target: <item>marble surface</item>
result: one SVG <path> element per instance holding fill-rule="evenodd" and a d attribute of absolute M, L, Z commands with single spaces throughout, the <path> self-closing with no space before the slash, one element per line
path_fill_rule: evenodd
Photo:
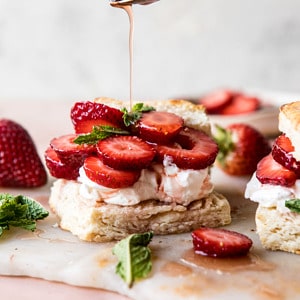
<path fill-rule="evenodd" d="M 138 6 L 134 7 L 135 23 L 134 99 L 166 98 L 181 95 L 196 95 L 220 86 L 227 86 L 235 88 L 254 88 L 295 92 L 299 92 L 300 54 L 300 2 L 296 0 L 255 0 L 251 1 L 227 0 L 162 0 L 157 3 L 146 7 Z M 25 0 L 0 0 L 0 99 L 20 101 L 30 99 L 40 100 L 92 98 L 103 95 L 125 99 L 129 97 L 128 19 L 124 11 L 110 7 L 108 0 Z"/>

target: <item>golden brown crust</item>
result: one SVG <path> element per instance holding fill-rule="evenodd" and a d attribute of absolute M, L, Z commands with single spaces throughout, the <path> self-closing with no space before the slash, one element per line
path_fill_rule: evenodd
<path fill-rule="evenodd" d="M 228 201 L 221 195 L 215 192 L 204 198 L 194 201 L 187 207 L 182 205 L 165 203 L 154 200 L 146 200 L 137 205 L 125 206 L 104 203 L 86 199 L 80 193 L 80 188 L 81 184 L 75 181 L 61 180 L 56 181 L 53 185 L 49 202 L 51 209 L 57 214 L 60 219 L 60 227 L 70 231 L 81 239 L 86 241 L 105 242 L 121 239 L 132 233 L 152 231 L 156 234 L 170 234 L 188 232 L 201 226 L 217 227 L 231 223 L 230 208 Z"/>
<path fill-rule="evenodd" d="M 168 100 L 164 100 L 142 101 L 146 104 L 155 107 L 156 110 L 170 112 L 176 114 L 180 116 L 184 119 L 185 125 L 194 128 L 198 130 L 202 130 L 211 136 L 211 128 L 210 123 L 208 117 L 205 112 L 203 105 L 193 103 L 189 101 L 181 99 L 170 99 Z M 93 100 L 96 102 L 101 103 L 120 109 L 126 106 L 129 110 L 129 102 L 122 101 L 111 98 L 104 97 L 100 97 Z"/>
<path fill-rule="evenodd" d="M 259 205 L 256 212 L 256 220 L 257 232 L 260 238 L 262 244 L 266 249 L 275 250 L 279 250 L 293 253 L 300 254 L 300 214 L 294 213 L 282 213 L 278 211 L 275 207 L 263 207 Z"/>
<path fill-rule="evenodd" d="M 285 104 L 280 107 L 280 113 L 279 118 L 284 118 L 289 120 L 294 130 L 299 130 L 300 128 L 300 101 L 295 101 L 297 102 L 293 102 Z"/>

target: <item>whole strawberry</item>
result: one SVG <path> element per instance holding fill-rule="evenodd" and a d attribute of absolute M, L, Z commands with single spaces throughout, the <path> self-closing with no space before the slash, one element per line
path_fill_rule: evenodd
<path fill-rule="evenodd" d="M 36 187 L 44 185 L 47 181 L 47 173 L 38 154 L 33 141 L 28 132 L 19 124 L 13 121 L 5 119 L 0 119 L 0 186 L 7 187 Z"/>
<path fill-rule="evenodd" d="M 257 130 L 250 126 L 242 123 L 235 123 L 223 128 L 219 126 L 216 126 L 216 131 L 214 137 L 219 147 L 219 152 L 216 161 L 217 166 L 221 168 L 225 173 L 232 175 L 250 175 L 256 170 L 257 164 L 263 157 L 270 153 L 271 149 L 267 139 Z"/>

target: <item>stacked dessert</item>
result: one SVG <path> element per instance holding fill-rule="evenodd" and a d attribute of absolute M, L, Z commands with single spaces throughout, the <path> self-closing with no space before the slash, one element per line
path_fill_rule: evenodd
<path fill-rule="evenodd" d="M 300 101 L 286 104 L 280 108 L 279 117 L 279 129 L 282 133 L 274 142 L 271 153 L 265 157 L 258 163 L 256 171 L 246 188 L 245 197 L 259 203 L 256 213 L 256 220 L 257 230 L 262 244 L 265 248 L 273 250 L 280 250 L 300 254 L 300 160 Z"/>
<path fill-rule="evenodd" d="M 52 140 L 45 154 L 46 163 L 52 176 L 57 178 L 53 185 L 49 202 L 51 207 L 60 218 L 60 226 L 84 240 L 101 242 L 121 239 L 132 233 L 151 231 L 155 234 L 165 234 L 187 232 L 202 226 L 216 227 L 228 224 L 231 220 L 229 203 L 223 196 L 214 191 L 210 178 L 210 168 L 214 162 L 218 151 L 218 146 L 210 135 L 210 125 L 203 106 L 180 100 L 158 101 L 146 104 L 138 103 L 131 109 L 125 107 L 124 103 L 111 99 L 99 98 L 94 101 L 76 102 L 70 111 L 75 132 Z"/>

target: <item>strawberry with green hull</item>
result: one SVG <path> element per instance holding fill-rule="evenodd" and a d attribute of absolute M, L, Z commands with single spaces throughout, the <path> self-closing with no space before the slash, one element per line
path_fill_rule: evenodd
<path fill-rule="evenodd" d="M 45 185 L 47 181 L 47 174 L 44 166 L 39 156 L 35 145 L 31 137 L 24 127 L 14 121 L 6 119 L 0 119 L 0 151 L 1 155 L 0 162 L 0 186 L 7 187 L 26 187 L 24 188 L 39 187 Z"/>
<path fill-rule="evenodd" d="M 257 130 L 251 126 L 241 123 L 235 123 L 224 128 L 220 126 L 216 126 L 216 130 L 214 137 L 219 146 L 219 152 L 216 161 L 216 165 L 223 170 L 227 174 L 240 176 L 241 175 L 251 175 L 256 169 L 257 163 L 265 156 L 270 153 L 271 147 L 267 139 Z"/>

